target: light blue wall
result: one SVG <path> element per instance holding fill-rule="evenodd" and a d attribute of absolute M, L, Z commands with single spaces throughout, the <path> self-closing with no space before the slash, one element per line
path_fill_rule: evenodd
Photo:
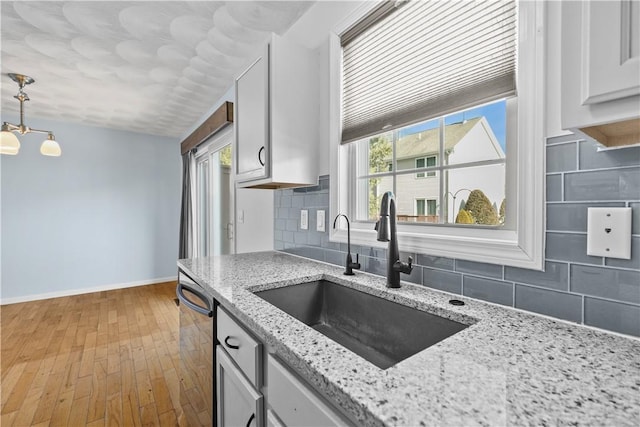
<path fill-rule="evenodd" d="M 181 176 L 181 161 L 178 139 L 73 124 L 27 118 L 30 127 L 53 130 L 62 148 L 62 156 L 58 158 L 42 156 L 38 151 L 44 135 L 30 134 L 19 138 L 22 145 L 18 156 L 0 156 L 1 190 L 1 297 L 3 301 L 44 294 L 69 293 L 79 290 L 145 281 L 176 276 Z M 3 116 L 1 120 L 15 122 L 17 117 Z"/>

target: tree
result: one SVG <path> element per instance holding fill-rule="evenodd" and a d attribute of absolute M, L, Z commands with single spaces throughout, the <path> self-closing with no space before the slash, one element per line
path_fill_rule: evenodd
<path fill-rule="evenodd" d="M 388 160 L 391 156 L 392 151 L 392 147 L 385 135 L 381 135 L 369 139 L 369 173 L 378 173 L 388 171 Z M 373 219 L 377 218 L 382 195 L 378 193 L 378 185 L 381 179 L 379 178 L 369 178 L 369 204 L 368 208 L 369 218 Z"/>
<path fill-rule="evenodd" d="M 469 213 L 469 212 L 463 209 L 460 209 L 458 215 L 456 216 L 455 223 L 464 224 L 471 224 L 475 223 L 473 218 Z"/>
<path fill-rule="evenodd" d="M 496 211 L 493 207 L 490 201 L 482 191 L 478 189 L 474 189 L 470 194 L 467 200 L 465 208 L 471 215 L 475 221 L 476 224 L 493 225 L 498 225 L 498 215 Z"/>
<path fill-rule="evenodd" d="M 225 147 L 220 151 L 219 159 L 220 157 L 220 165 L 223 166 L 231 166 L 232 159 L 231 158 L 231 145 L 229 145 Z"/>
<path fill-rule="evenodd" d="M 506 211 L 506 198 L 502 200 L 499 210 L 499 222 L 500 224 L 504 224 Z"/>

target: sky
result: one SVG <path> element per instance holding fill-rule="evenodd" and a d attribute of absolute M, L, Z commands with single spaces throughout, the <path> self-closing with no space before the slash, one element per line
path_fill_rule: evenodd
<path fill-rule="evenodd" d="M 445 117 L 445 124 L 449 124 L 463 121 L 482 116 L 485 116 L 505 154 L 506 152 L 505 140 L 506 134 L 506 100 L 500 100 L 493 103 L 467 110 L 463 112 L 453 114 Z M 438 126 L 438 120 L 436 119 L 414 125 L 401 132 L 401 135 L 407 135 L 434 128 Z"/>

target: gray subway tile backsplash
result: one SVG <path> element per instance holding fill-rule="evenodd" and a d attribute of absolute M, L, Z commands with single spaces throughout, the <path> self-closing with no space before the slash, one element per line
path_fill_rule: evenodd
<path fill-rule="evenodd" d="M 487 279 L 470 276 L 463 276 L 463 295 L 495 303 L 509 306 L 513 306 L 513 283 Z"/>
<path fill-rule="evenodd" d="M 516 284 L 515 287 L 515 307 L 521 309 L 551 316 L 579 323 L 582 322 L 582 298 L 576 295 L 539 288 Z"/>
<path fill-rule="evenodd" d="M 628 200 L 635 201 L 640 200 L 640 167 L 632 168 L 601 170 L 583 172 L 567 173 L 564 177 L 564 199 L 567 201 L 589 201 Z"/>
<path fill-rule="evenodd" d="M 626 302 L 640 304 L 640 272 L 638 271 L 580 265 L 571 265 L 571 291 L 575 293 L 606 298 Z"/>
<path fill-rule="evenodd" d="M 548 173 L 558 172 L 573 171 L 577 169 L 577 144 L 574 142 L 563 144 L 547 146 L 546 150 L 547 168 Z"/>
<path fill-rule="evenodd" d="M 325 262 L 336 265 L 345 266 L 346 264 L 346 258 L 345 254 L 339 251 L 331 250 L 325 250 Z"/>
<path fill-rule="evenodd" d="M 632 234 L 639 235 L 640 235 L 640 203 L 630 203 L 629 205 L 632 209 Z"/>
<path fill-rule="evenodd" d="M 562 195 L 563 193 L 562 186 L 563 188 L 563 178 L 561 174 L 554 175 L 547 175 L 546 180 L 546 201 L 562 201 L 563 197 Z"/>
<path fill-rule="evenodd" d="M 462 275 L 463 274 L 423 267 L 423 284 L 428 287 L 452 293 L 457 294 L 462 294 Z"/>
<path fill-rule="evenodd" d="M 592 264 L 602 265 L 603 261 L 602 257 L 587 256 L 586 251 L 587 234 L 576 234 L 549 232 L 546 235 L 546 255 L 547 259 L 562 261 L 568 261 Z"/>
<path fill-rule="evenodd" d="M 640 168 L 638 164 L 638 148 L 597 152 L 594 143 L 579 140 L 576 136 L 566 135 L 547 139 L 548 167 L 546 181 L 547 210 L 546 259 L 544 272 L 468 261 L 430 255 L 401 253 L 404 262 L 410 254 L 414 259 L 414 270 L 411 276 L 402 275 L 402 279 L 438 290 L 497 303 L 618 332 L 640 336 Z M 344 267 L 347 251 L 347 244 L 329 241 L 329 232 L 333 222 L 329 212 L 329 176 L 320 176 L 317 186 L 303 189 L 275 190 L 275 248 Z M 586 223 L 587 207 L 630 206 L 633 210 L 632 260 L 586 256 Z M 382 276 L 386 276 L 386 248 L 352 244 L 351 250 L 354 260 L 359 253 L 362 270 Z M 318 209 L 324 209 L 326 214 L 326 233 L 315 231 L 315 216 Z M 299 230 L 300 209 L 309 209 L 309 230 Z"/>
<path fill-rule="evenodd" d="M 416 260 L 417 264 L 424 266 L 447 270 L 454 270 L 454 259 L 443 257 L 426 255 L 422 254 L 417 254 L 417 258 Z"/>
<path fill-rule="evenodd" d="M 640 147 L 632 147 L 621 149 L 597 151 L 597 142 L 585 140 L 579 143 L 579 169 L 584 170 L 593 169 L 614 168 L 626 166 L 636 166 L 640 164 Z"/>
<path fill-rule="evenodd" d="M 503 267 L 499 265 L 488 264 L 484 263 L 475 262 L 462 260 L 455 260 L 455 270 L 459 272 L 467 273 L 481 276 L 502 279 L 503 271 Z"/>
<path fill-rule="evenodd" d="M 625 202 L 610 202 L 608 203 L 551 203 L 547 205 L 547 230 L 553 231 L 587 232 L 587 213 L 589 207 L 624 207 Z"/>
<path fill-rule="evenodd" d="M 279 202 L 280 203 L 276 203 L 276 206 L 281 207 L 287 207 L 287 208 L 292 206 L 292 200 L 293 196 L 286 195 L 288 196 L 281 196 Z"/>
<path fill-rule="evenodd" d="M 584 324 L 631 335 L 640 336 L 640 306 L 633 305 L 597 299 L 595 298 L 585 297 L 584 306 Z"/>
<path fill-rule="evenodd" d="M 288 231 L 298 231 L 298 221 L 295 219 L 286 219 L 285 222 L 285 230 Z"/>
<path fill-rule="evenodd" d="M 505 280 L 511 281 L 519 283 L 531 284 L 557 290 L 569 291 L 568 274 L 568 264 L 547 261 L 545 264 L 545 271 L 540 271 L 511 267 L 505 267 Z"/>
<path fill-rule="evenodd" d="M 627 259 L 605 258 L 605 265 L 613 267 L 636 269 L 636 270 L 640 269 L 640 236 L 632 236 L 631 243 L 631 258 Z"/>
<path fill-rule="evenodd" d="M 365 262 L 365 271 L 370 273 L 379 275 L 386 276 L 387 272 L 387 264 L 386 259 L 382 259 L 370 257 L 361 257 L 361 262 Z"/>
<path fill-rule="evenodd" d="M 422 267 L 417 265 L 413 265 L 413 268 L 411 273 L 400 278 L 403 280 L 417 284 L 422 284 L 423 278 L 423 269 Z"/>

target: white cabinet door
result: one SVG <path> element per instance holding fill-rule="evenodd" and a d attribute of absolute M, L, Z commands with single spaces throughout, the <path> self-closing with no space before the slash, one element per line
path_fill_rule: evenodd
<path fill-rule="evenodd" d="M 262 57 L 236 80 L 235 126 L 236 132 L 236 182 L 238 188 L 258 188 L 273 189 L 317 185 L 318 181 L 317 164 L 317 149 L 319 143 L 318 120 L 318 74 L 317 59 L 311 50 L 302 47 L 284 37 L 273 34 Z"/>
<path fill-rule="evenodd" d="M 615 0 L 613 1 L 593 1 L 583 2 L 582 18 L 583 22 L 582 35 L 583 45 L 583 69 L 585 73 L 583 80 L 583 104 L 590 104 L 608 101 L 640 94 L 640 34 L 638 29 L 640 25 L 640 1 L 631 1 Z"/>
<path fill-rule="evenodd" d="M 311 390 L 309 386 L 297 379 L 295 375 L 269 354 L 268 359 L 268 404 L 277 415 L 272 422 L 277 425 L 275 421 L 280 420 L 287 426 L 298 426 L 317 427 L 340 426 L 351 425 L 349 421 L 326 403 Z"/>
<path fill-rule="evenodd" d="M 258 427 L 264 425 L 263 416 L 263 396 L 253 388 L 251 384 L 234 364 L 225 351 L 218 346 L 216 352 L 217 417 L 219 427 L 234 427 L 238 426 L 245 427 L 254 426 Z"/>
<path fill-rule="evenodd" d="M 255 387 L 259 389 L 261 385 L 262 371 L 262 344 L 256 340 L 240 326 L 236 320 L 218 305 L 216 312 L 217 326 L 217 337 L 220 344 L 224 348 L 228 355 L 233 360 Z"/>
<path fill-rule="evenodd" d="M 562 108 L 561 123 L 563 129 L 585 133 L 606 145 L 624 145 L 637 142 L 638 136 L 637 127 L 640 114 L 640 2 L 620 0 L 602 1 L 563 1 L 561 7 L 561 92 Z"/>
<path fill-rule="evenodd" d="M 236 80 L 235 128 L 236 136 L 236 179 L 241 180 L 262 178 L 268 176 L 269 155 L 268 106 L 268 53 L 260 58 Z"/>

